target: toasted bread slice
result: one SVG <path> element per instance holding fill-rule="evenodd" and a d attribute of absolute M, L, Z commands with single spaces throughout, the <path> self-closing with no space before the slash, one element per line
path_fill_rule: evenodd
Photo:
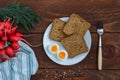
<path fill-rule="evenodd" d="M 63 46 L 66 50 L 68 53 L 69 58 L 72 58 L 80 54 L 88 51 L 88 48 L 83 38 L 80 34 L 74 33 L 76 34 L 72 34 L 72 35 L 61 40 L 61 42 Z"/>
<path fill-rule="evenodd" d="M 66 35 L 70 35 L 75 33 L 79 33 L 83 36 L 84 36 L 86 32 L 90 27 L 91 26 L 90 23 L 89 23 L 78 15 L 77 14 L 73 14 L 71 15 L 70 16 L 70 17 L 68 21 L 63 29 L 63 31 Z"/>
<path fill-rule="evenodd" d="M 61 41 L 61 39 L 65 37 L 65 35 L 63 31 L 63 28 L 65 24 L 65 22 L 61 20 L 57 19 L 56 18 L 53 22 L 52 26 L 49 37 L 54 40 L 57 41 Z"/>

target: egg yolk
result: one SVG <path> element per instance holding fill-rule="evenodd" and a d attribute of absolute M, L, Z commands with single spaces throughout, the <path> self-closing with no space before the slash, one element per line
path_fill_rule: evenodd
<path fill-rule="evenodd" d="M 55 45 L 54 44 L 51 48 L 52 53 L 53 52 L 57 52 L 58 51 L 58 47 Z"/>
<path fill-rule="evenodd" d="M 66 56 L 65 52 L 60 52 L 58 56 L 60 57 L 58 58 L 64 59 Z"/>

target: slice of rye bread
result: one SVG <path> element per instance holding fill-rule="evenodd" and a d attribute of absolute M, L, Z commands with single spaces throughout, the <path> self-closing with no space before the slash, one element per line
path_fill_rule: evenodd
<path fill-rule="evenodd" d="M 88 48 L 83 38 L 80 34 L 76 33 L 74 34 L 72 34 L 72 35 L 61 40 L 61 42 L 63 46 L 66 50 L 68 53 L 69 58 L 72 58 L 80 54 L 88 51 Z"/>
<path fill-rule="evenodd" d="M 63 27 L 63 31 L 66 35 L 70 35 L 76 33 L 76 32 L 82 34 L 80 35 L 84 36 L 86 32 L 90 27 L 91 26 L 90 23 L 85 20 L 78 15 L 76 14 L 71 14 L 69 19 L 64 28 Z"/>
<path fill-rule="evenodd" d="M 57 19 L 56 18 L 53 22 L 52 26 L 49 37 L 54 40 L 57 41 L 61 41 L 61 39 L 65 37 L 65 33 L 63 32 L 63 28 L 65 24 L 65 22 L 61 20 Z"/>

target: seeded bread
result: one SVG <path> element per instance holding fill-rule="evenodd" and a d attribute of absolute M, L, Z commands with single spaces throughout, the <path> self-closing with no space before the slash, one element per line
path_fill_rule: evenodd
<path fill-rule="evenodd" d="M 52 26 L 49 37 L 54 40 L 57 41 L 61 41 L 61 39 L 65 37 L 65 35 L 63 31 L 63 28 L 65 24 L 65 22 L 61 20 L 57 19 L 56 18 L 53 22 Z"/>
<path fill-rule="evenodd" d="M 91 26 L 90 23 L 89 23 L 83 19 L 78 15 L 77 14 L 74 14 L 70 15 L 70 17 L 68 21 L 63 29 L 63 31 L 66 35 L 70 35 L 75 33 L 79 33 L 83 36 L 84 36 L 86 32 L 90 27 Z"/>
<path fill-rule="evenodd" d="M 61 42 L 63 46 L 66 50 L 68 53 L 69 58 L 72 58 L 80 54 L 88 51 L 88 48 L 82 36 L 81 35 L 76 33 L 77 34 L 72 34 L 72 35 L 61 40 Z"/>

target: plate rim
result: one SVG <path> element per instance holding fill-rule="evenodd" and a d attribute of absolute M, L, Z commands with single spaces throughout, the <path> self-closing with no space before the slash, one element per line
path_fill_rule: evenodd
<path fill-rule="evenodd" d="M 85 53 L 81 53 L 85 55 L 83 59 L 79 61 L 75 62 L 77 63 L 67 64 L 61 64 L 52 59 L 51 58 L 48 54 L 48 53 L 45 48 L 45 44 L 44 40 L 45 36 L 46 33 L 48 28 L 51 26 L 52 27 L 53 22 L 51 22 L 47 27 L 44 33 L 43 38 L 43 46 L 45 53 L 47 56 L 48 57 L 50 57 L 48 58 L 54 62 L 54 63 L 65 66 L 69 66 L 77 64 L 83 61 L 88 55 L 90 51 L 92 44 L 92 40 L 90 31 L 88 29 L 86 33 L 88 32 L 90 36 L 90 46 L 88 50 L 89 51 Z M 62 17 L 58 19 L 65 21 L 62 19 L 69 19 L 69 17 Z M 53 41 L 54 41 L 54 40 L 53 39 Z M 52 54 L 51 53 L 51 55 L 52 55 Z M 80 53 L 80 55 L 81 55 L 81 54 Z"/>

